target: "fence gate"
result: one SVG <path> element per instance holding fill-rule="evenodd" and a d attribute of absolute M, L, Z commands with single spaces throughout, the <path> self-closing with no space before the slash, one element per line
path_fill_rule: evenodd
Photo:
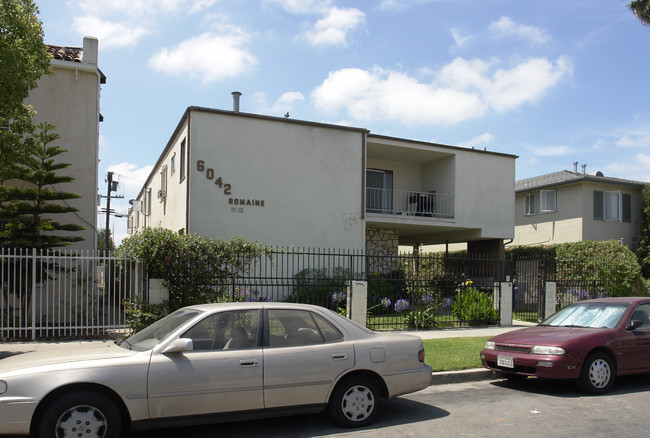
<path fill-rule="evenodd" d="M 85 337 L 118 333 L 127 329 L 122 304 L 124 299 L 142 296 L 146 286 L 146 279 L 141 265 L 127 259 L 106 255 L 99 255 L 94 252 L 38 251 L 34 249 L 27 250 L 0 248 L 1 263 L 0 268 L 0 338 L 16 338 Z"/>
<path fill-rule="evenodd" d="M 516 277 L 513 286 L 513 318 L 527 320 L 536 319 L 540 322 L 543 318 L 544 306 L 544 287 L 545 287 L 543 270 L 544 264 L 542 260 L 518 260 L 516 263 Z"/>

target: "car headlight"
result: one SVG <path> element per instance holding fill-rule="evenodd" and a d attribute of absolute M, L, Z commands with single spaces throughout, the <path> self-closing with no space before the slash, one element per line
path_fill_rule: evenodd
<path fill-rule="evenodd" d="M 5 381 L 1 380 L 0 381 L 0 394 L 4 394 L 7 390 L 7 383 Z"/>
<path fill-rule="evenodd" d="M 563 348 L 551 346 L 534 346 L 531 350 L 532 355 L 533 354 L 546 355 L 562 355 L 566 352 Z"/>
<path fill-rule="evenodd" d="M 495 348 L 495 342 L 491 341 L 487 341 L 485 344 L 485 349 L 492 350 L 496 349 Z"/>

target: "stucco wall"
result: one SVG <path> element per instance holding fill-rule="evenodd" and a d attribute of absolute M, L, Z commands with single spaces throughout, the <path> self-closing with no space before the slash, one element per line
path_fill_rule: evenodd
<path fill-rule="evenodd" d="M 365 244 L 365 226 L 362 216 L 363 132 L 296 123 L 289 121 L 196 111 L 191 111 L 190 122 L 190 231 L 225 238 L 236 236 L 273 245 L 308 247 L 364 249 Z"/>
<path fill-rule="evenodd" d="M 150 217 L 140 213 L 140 229 L 147 227 L 163 227 L 177 232 L 181 231 L 187 232 L 186 210 L 187 196 L 187 174 L 188 134 L 187 125 L 183 125 L 171 140 L 170 146 L 162 156 L 154 170 L 153 176 L 148 187 L 151 188 L 151 212 Z M 181 145 L 185 140 L 185 178 L 181 180 Z M 163 190 L 161 174 L 165 168 L 167 176 L 166 189 L 166 197 L 158 197 L 158 191 Z M 174 157 L 175 170 L 172 174 L 172 157 Z"/>
<path fill-rule="evenodd" d="M 74 66 L 75 62 L 53 61 L 54 75 L 43 75 L 38 82 L 38 86 L 30 92 L 30 96 L 25 102 L 32 105 L 36 112 L 35 123 L 48 122 L 56 127 L 55 132 L 62 137 L 48 146 L 58 146 L 68 151 L 56 157 L 57 162 L 69 163 L 71 165 L 57 173 L 74 177 L 74 182 L 58 186 L 57 190 L 76 193 L 82 198 L 65 201 L 70 205 L 78 209 L 78 213 L 70 213 L 56 216 L 56 220 L 62 223 L 73 223 L 83 226 L 85 230 L 72 235 L 84 237 L 84 241 L 71 244 L 66 248 L 73 249 L 94 249 L 96 244 L 97 177 L 99 121 L 99 78 L 96 72 L 87 72 L 82 64 L 77 70 L 60 67 L 65 64 Z"/>
<path fill-rule="evenodd" d="M 495 238 L 506 239 L 514 237 L 514 203 L 515 159 L 497 155 L 459 152 L 456 156 L 455 177 L 455 190 L 456 224 L 469 228 L 477 228 L 475 238 Z"/>

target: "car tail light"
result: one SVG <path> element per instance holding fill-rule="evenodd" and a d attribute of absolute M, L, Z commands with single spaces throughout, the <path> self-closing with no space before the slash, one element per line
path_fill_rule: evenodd
<path fill-rule="evenodd" d="M 424 349 L 421 349 L 418 353 L 418 360 L 423 363 L 425 359 L 425 353 Z"/>

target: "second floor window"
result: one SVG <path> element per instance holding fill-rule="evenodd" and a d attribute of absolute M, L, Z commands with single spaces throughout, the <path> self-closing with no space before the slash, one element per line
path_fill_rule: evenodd
<path fill-rule="evenodd" d="M 557 210 L 556 199 L 556 190 L 542 190 L 539 192 L 527 195 L 526 196 L 525 214 L 530 215 L 549 212 L 553 212 Z"/>
<path fill-rule="evenodd" d="M 392 185 L 393 176 L 392 171 L 375 169 L 367 169 L 366 174 L 366 207 L 368 212 L 379 213 L 386 213 L 392 210 Z"/>
<path fill-rule="evenodd" d="M 595 190 L 593 193 L 593 216 L 594 220 L 600 220 L 612 222 L 631 222 L 631 195 L 622 193 L 619 191 L 599 191 Z"/>

